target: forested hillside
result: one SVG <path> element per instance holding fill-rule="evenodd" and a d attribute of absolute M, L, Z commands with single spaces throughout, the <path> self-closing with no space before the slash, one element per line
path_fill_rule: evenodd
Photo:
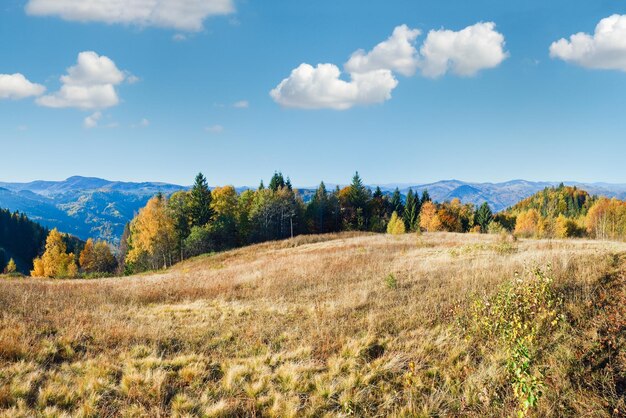
<path fill-rule="evenodd" d="M 50 231 L 46 228 L 31 220 L 25 215 L 18 212 L 11 212 L 5 209 L 0 209 L 0 274 L 3 271 L 11 259 L 16 263 L 17 271 L 27 274 L 33 268 L 33 259 L 42 253 L 45 243 Z M 82 248 L 83 244 L 79 239 L 63 233 L 61 237 L 66 247 L 72 252 L 77 252 Z"/>
<path fill-rule="evenodd" d="M 19 271 L 26 272 L 32 267 L 32 260 L 38 255 L 44 244 L 49 231 L 38 224 L 31 221 L 24 215 L 16 212 L 12 213 L 7 210 L 0 209 L 0 273 L 12 258 L 16 264 Z"/>

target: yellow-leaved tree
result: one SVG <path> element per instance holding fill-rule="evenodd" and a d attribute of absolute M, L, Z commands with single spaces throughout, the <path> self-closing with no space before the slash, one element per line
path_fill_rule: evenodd
<path fill-rule="evenodd" d="M 387 226 L 387 233 L 394 235 L 400 235 L 405 233 L 405 226 L 404 222 L 402 218 L 398 217 L 397 212 L 394 211 Z"/>
<path fill-rule="evenodd" d="M 156 269 L 172 265 L 175 252 L 176 238 L 174 222 L 168 211 L 166 198 L 159 194 L 148 201 L 146 205 L 131 222 L 129 244 L 130 248 L 126 257 L 126 262 L 149 268 Z"/>
<path fill-rule="evenodd" d="M 87 240 L 84 248 L 81 252 L 79 258 L 80 268 L 87 273 L 112 273 L 116 267 L 116 261 L 107 243 L 103 241 L 94 242 L 91 238 Z"/>
<path fill-rule="evenodd" d="M 15 262 L 13 258 L 11 258 L 5 268 L 5 273 L 7 274 L 11 274 L 16 272 L 17 271 L 17 267 Z"/>
<path fill-rule="evenodd" d="M 78 273 L 78 269 L 74 257 L 73 253 L 67 253 L 67 248 L 61 233 L 55 227 L 49 234 L 46 240 L 45 251 L 41 257 L 33 260 L 34 269 L 31 272 L 31 276 L 36 277 L 57 278 L 76 277 Z"/>
<path fill-rule="evenodd" d="M 521 213 L 517 216 L 515 228 L 515 234 L 525 237 L 530 237 L 537 236 L 539 232 L 539 226 L 540 216 L 537 210 L 533 209 Z"/>
<path fill-rule="evenodd" d="M 422 206 L 420 213 L 420 227 L 426 231 L 431 232 L 440 231 L 442 228 L 442 223 L 440 219 L 438 214 L 436 205 L 430 201 L 426 201 Z"/>

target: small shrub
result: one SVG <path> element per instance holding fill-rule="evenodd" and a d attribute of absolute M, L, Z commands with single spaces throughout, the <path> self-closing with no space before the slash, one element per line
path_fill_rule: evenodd
<path fill-rule="evenodd" d="M 398 285 L 397 279 L 393 273 L 390 273 L 385 279 L 385 285 L 390 289 L 397 289 Z"/>

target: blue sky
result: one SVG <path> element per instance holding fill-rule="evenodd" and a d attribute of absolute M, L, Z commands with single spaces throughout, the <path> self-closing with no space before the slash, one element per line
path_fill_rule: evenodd
<path fill-rule="evenodd" d="M 0 7 L 0 181 L 56 180 L 78 174 L 130 181 L 149 180 L 189 184 L 199 170 L 214 184 L 254 185 L 277 169 L 290 176 L 294 185 L 309 186 L 321 181 L 345 183 L 357 169 L 368 183 L 421 183 L 452 178 L 473 181 L 504 181 L 509 179 L 626 182 L 623 159 L 626 154 L 626 23 L 626 5 L 621 1 L 426 1 L 404 0 L 397 1 L 179 0 L 192 6 L 180 16 L 161 10 L 141 10 L 136 0 L 124 2 L 130 10 L 101 11 L 102 0 L 5 0 Z M 422 32 L 409 42 L 415 49 L 410 68 L 370 62 L 388 83 L 375 92 L 340 98 L 344 110 L 323 107 L 324 100 L 297 83 L 272 98 L 269 93 L 302 64 L 334 64 L 342 73 L 338 82 L 358 91 L 344 67 L 354 52 L 363 48 L 364 55 L 389 37 L 400 24 Z M 420 51 L 432 29 L 434 42 L 444 31 L 455 39 L 483 22 L 494 22 L 484 63 L 475 55 L 483 45 L 479 34 L 438 53 L 448 56 L 441 74 L 428 73 L 431 58 Z M 80 89 L 102 88 L 107 91 L 80 101 L 59 92 L 63 85 Z M 609 34 L 604 37 L 593 36 L 597 24 L 604 20 Z M 565 37 L 565 44 L 555 47 L 551 57 L 551 44 Z M 578 32 L 588 33 L 587 38 L 569 39 Z M 336 100 L 336 89 L 325 93 Z M 6 77 L 21 74 L 26 81 Z M 79 53 L 95 53 L 78 60 Z"/>

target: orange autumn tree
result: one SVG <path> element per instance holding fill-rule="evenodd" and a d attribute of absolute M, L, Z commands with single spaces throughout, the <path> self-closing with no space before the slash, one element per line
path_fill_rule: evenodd
<path fill-rule="evenodd" d="M 423 205 L 420 212 L 420 227 L 426 231 L 431 232 L 440 231 L 442 227 L 442 224 L 438 214 L 436 205 L 430 201 L 426 201 Z"/>
<path fill-rule="evenodd" d="M 61 233 L 55 228 L 49 234 L 46 240 L 45 251 L 42 256 L 33 260 L 34 269 L 31 272 L 31 276 L 36 277 L 56 278 L 77 277 L 78 270 L 73 253 L 67 253 L 67 248 Z"/>

